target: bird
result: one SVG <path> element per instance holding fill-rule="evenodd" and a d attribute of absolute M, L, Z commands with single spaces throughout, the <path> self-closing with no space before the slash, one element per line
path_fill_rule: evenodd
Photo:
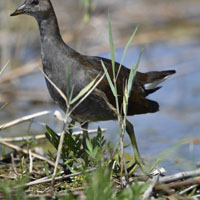
<path fill-rule="evenodd" d="M 104 70 L 101 63 L 103 62 L 111 79 L 113 78 L 112 61 L 109 59 L 97 56 L 84 55 L 78 52 L 65 43 L 60 32 L 56 15 L 54 9 L 50 0 L 25 0 L 24 4 L 17 8 L 10 16 L 14 16 L 24 14 L 32 16 L 35 18 L 38 24 L 40 33 L 41 53 L 42 64 L 48 90 L 54 101 L 58 103 L 61 109 L 65 112 L 66 110 L 66 103 L 56 88 L 49 80 L 50 80 L 67 96 L 67 87 L 71 92 L 73 89 L 73 97 L 79 94 L 81 90 L 94 80 L 99 74 L 104 74 Z M 113 94 L 107 78 L 103 77 L 99 84 L 94 89 L 74 110 L 71 114 L 71 118 L 75 121 L 80 123 L 83 128 L 87 129 L 90 122 L 113 120 L 117 120 L 117 113 L 115 97 Z M 128 103 L 127 115 L 129 116 L 150 113 L 156 113 L 159 109 L 159 104 L 155 101 L 148 99 L 147 96 L 161 88 L 159 84 L 175 73 L 175 70 L 166 70 L 164 71 L 153 71 L 144 73 L 137 71 L 133 82 Z M 118 95 L 118 99 L 120 110 L 122 109 L 124 89 L 124 87 L 129 77 L 130 69 L 116 62 L 114 63 L 117 72 L 120 69 L 116 84 Z M 130 137 L 132 143 L 138 152 L 135 135 L 127 131 Z M 69 81 L 66 81 L 66 73 L 69 72 Z"/>

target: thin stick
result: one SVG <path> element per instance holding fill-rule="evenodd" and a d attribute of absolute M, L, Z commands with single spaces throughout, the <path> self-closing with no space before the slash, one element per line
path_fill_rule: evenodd
<path fill-rule="evenodd" d="M 0 75 L 3 73 L 10 61 L 8 61 L 0 70 Z"/>
<path fill-rule="evenodd" d="M 4 145 L 15 150 L 19 152 L 21 152 L 25 154 L 29 155 L 29 154 L 28 150 L 23 149 L 20 147 L 13 144 L 12 144 L 5 142 L 0 141 L 0 144 Z M 32 156 L 38 159 L 45 161 L 49 164 L 53 166 L 55 166 L 54 162 L 53 162 L 46 158 L 36 153 L 32 153 Z"/>
<path fill-rule="evenodd" d="M 29 149 L 28 153 L 29 151 L 29 158 L 30 162 L 29 169 L 29 173 L 32 173 L 33 169 L 33 158 L 31 149 Z"/>
<path fill-rule="evenodd" d="M 32 139 L 38 140 L 47 138 L 46 137 L 45 134 L 40 134 L 42 135 L 31 136 L 27 136 L 15 137 L 11 138 L 13 137 L 7 138 L 0 138 L 0 142 L 15 142 L 24 141 Z M 97 133 L 98 130 L 96 129 L 90 129 L 92 130 L 88 130 L 89 135 L 90 134 Z M 81 131 L 75 131 L 77 132 L 73 132 L 72 135 L 76 136 L 77 135 L 81 135 L 84 133 Z M 101 127 L 101 131 L 104 132 L 108 130 L 105 128 L 102 129 Z M 61 133 L 56 133 L 59 135 L 61 135 Z"/>
<path fill-rule="evenodd" d="M 160 178 L 159 181 L 159 183 L 166 183 L 176 181 L 181 179 L 185 179 L 197 176 L 200 176 L 200 169 L 195 170 L 186 172 L 182 172 L 172 175 Z"/>
<path fill-rule="evenodd" d="M 88 130 L 88 134 L 91 134 L 99 132 L 98 131 L 98 129 L 90 129 L 92 130 Z M 73 132 L 72 135 L 81 135 L 84 133 L 81 131 L 75 131 L 77 132 Z M 101 128 L 102 133 L 103 132 L 107 131 L 107 129 L 105 128 Z"/>
<path fill-rule="evenodd" d="M 155 186 L 158 182 L 160 174 L 159 174 L 155 176 L 154 176 L 152 180 L 150 185 L 143 195 L 142 200 L 150 199 L 148 198 L 150 197 Z"/>
<path fill-rule="evenodd" d="M 11 155 L 11 161 L 14 173 L 18 176 L 19 174 L 17 171 L 14 160 L 14 156 L 12 152 L 10 155 Z"/>
<path fill-rule="evenodd" d="M 194 189 L 198 187 L 197 183 L 196 185 L 193 185 L 179 192 L 179 195 L 183 195 L 185 193 L 189 192 L 189 191 Z"/>
<path fill-rule="evenodd" d="M 7 179 L 16 180 L 16 176 L 14 176 L 12 177 L 5 174 L 5 175 L 0 174 L 0 178 L 6 179 L 7 181 Z M 1 199 L 1 198 L 0 197 L 0 199 Z"/>
<path fill-rule="evenodd" d="M 81 175 L 81 174 L 88 173 L 92 172 L 96 170 L 96 168 L 92 168 L 92 169 L 87 170 L 84 172 L 79 172 L 72 174 L 62 176 L 56 177 L 55 176 L 55 181 L 68 179 L 68 178 Z M 50 176 L 46 177 L 30 182 L 24 185 L 24 186 L 28 187 L 34 185 L 35 185 L 43 183 L 51 182 L 52 180 L 53 179 L 48 177 Z"/>
<path fill-rule="evenodd" d="M 47 137 L 43 134 L 39 135 L 33 136 L 27 136 L 15 137 L 11 138 L 13 137 L 5 138 L 0 138 L 0 142 L 17 142 L 29 140 L 34 139 L 38 140 L 43 139 L 44 139 Z"/>
<path fill-rule="evenodd" d="M 64 93 L 63 93 L 61 89 L 59 89 L 53 81 L 46 75 L 42 69 L 40 69 L 40 70 L 45 77 L 48 81 L 57 91 L 61 96 L 68 106 L 69 104 L 68 99 L 67 98 Z"/>
<path fill-rule="evenodd" d="M 61 154 L 64 140 L 65 132 L 65 130 L 67 123 L 66 123 L 68 119 L 68 115 L 66 115 L 65 121 L 63 127 L 63 131 L 62 131 L 58 147 L 57 155 L 55 164 L 54 169 L 53 175 L 52 176 L 51 185 L 53 186 L 54 184 L 57 171 L 58 164 Z M 67 111 L 66 113 L 68 113 Z"/>
<path fill-rule="evenodd" d="M 10 127 L 26 121 L 36 118 L 40 116 L 46 115 L 50 113 L 50 111 L 43 111 L 41 112 L 40 112 L 33 114 L 25 116 L 22 117 L 7 123 L 6 123 L 2 125 L 0 125 L 0 131 Z"/>
<path fill-rule="evenodd" d="M 195 178 L 190 180 L 175 182 L 174 182 L 167 184 L 159 184 L 155 186 L 155 190 L 161 190 L 165 189 L 163 190 L 170 189 L 176 189 L 181 187 L 185 187 L 188 186 L 186 187 L 193 185 L 200 185 L 200 177 L 197 177 L 199 178 Z"/>

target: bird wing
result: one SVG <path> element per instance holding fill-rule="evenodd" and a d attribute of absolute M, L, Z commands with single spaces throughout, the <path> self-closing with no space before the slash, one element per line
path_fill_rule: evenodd
<path fill-rule="evenodd" d="M 144 107 L 145 99 L 145 91 L 142 86 L 139 80 L 140 74 L 140 72 L 137 72 L 136 75 L 132 88 L 132 90 L 131 95 L 129 99 L 129 103 L 128 114 L 131 115 L 145 112 L 145 105 Z M 92 79 L 94 79 L 100 72 L 104 73 L 104 70 L 102 66 L 101 61 L 103 61 L 104 65 L 105 65 L 110 76 L 112 81 L 113 77 L 112 64 L 111 60 L 110 60 L 106 58 L 98 57 L 84 56 L 84 61 L 83 59 L 82 64 L 87 68 L 87 72 Z M 122 65 L 120 71 L 117 81 L 117 89 L 119 105 L 121 106 L 123 102 L 123 98 L 124 88 L 125 84 L 128 79 L 130 71 L 129 69 Z M 106 77 L 105 77 L 97 87 L 99 89 L 104 92 L 110 104 L 111 104 L 115 107 L 116 107 L 116 103 L 115 98 L 112 92 L 109 84 Z M 118 71 L 120 64 L 116 62 L 115 63 L 115 68 L 116 72 Z M 135 108 L 132 107 L 134 106 Z"/>

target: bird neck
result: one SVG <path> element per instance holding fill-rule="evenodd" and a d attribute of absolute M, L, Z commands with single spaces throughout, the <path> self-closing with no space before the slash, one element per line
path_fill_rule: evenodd
<path fill-rule="evenodd" d="M 46 18 L 41 19 L 37 19 L 37 21 L 39 26 L 41 39 L 41 42 L 44 42 L 46 40 L 50 40 L 48 39 L 55 40 L 63 42 L 63 40 L 61 36 L 57 20 L 54 10 L 52 8 L 52 10 Z"/>

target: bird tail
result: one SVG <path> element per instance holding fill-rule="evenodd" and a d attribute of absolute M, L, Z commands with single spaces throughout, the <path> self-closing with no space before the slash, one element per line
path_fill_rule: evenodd
<path fill-rule="evenodd" d="M 164 81 L 170 76 L 176 72 L 173 70 L 169 70 L 167 71 L 154 71 L 145 73 L 137 72 L 135 79 L 137 80 L 135 80 L 141 87 L 142 85 L 143 90 L 142 91 L 143 95 L 139 95 L 139 98 L 137 95 L 132 95 L 132 98 L 130 98 L 129 103 L 128 115 L 140 114 L 151 113 L 157 112 L 159 109 L 159 105 L 157 102 L 146 98 L 149 94 L 153 93 L 162 87 L 157 85 Z M 133 93 L 134 94 L 134 90 Z"/>
<path fill-rule="evenodd" d="M 155 92 L 156 91 L 161 88 L 161 86 L 157 86 L 161 83 L 167 79 L 177 71 L 174 70 L 169 70 L 165 71 L 151 71 L 153 72 L 142 73 L 142 77 L 141 75 L 140 79 L 145 90 L 145 94 L 146 96 L 150 94 Z"/>

